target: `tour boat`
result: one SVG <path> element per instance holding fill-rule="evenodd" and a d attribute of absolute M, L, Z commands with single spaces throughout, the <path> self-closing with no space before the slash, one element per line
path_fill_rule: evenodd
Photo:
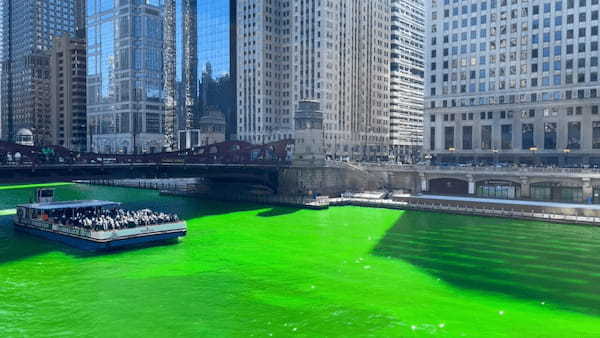
<path fill-rule="evenodd" d="M 80 249 L 92 251 L 102 251 L 138 245 L 142 244 L 175 240 L 186 235 L 187 229 L 185 221 L 179 220 L 177 216 L 153 212 L 147 209 L 135 211 L 119 209 L 120 203 L 107 201 L 91 200 L 57 202 L 53 201 L 54 193 L 53 189 L 41 189 L 37 191 L 35 203 L 18 205 L 16 215 L 14 219 L 15 229 L 41 237 L 60 242 Z"/>

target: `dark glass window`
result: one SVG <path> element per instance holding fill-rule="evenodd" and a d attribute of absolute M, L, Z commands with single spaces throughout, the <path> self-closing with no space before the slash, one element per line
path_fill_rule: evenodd
<path fill-rule="evenodd" d="M 544 123 L 544 149 L 556 149 L 557 145 L 557 123 L 554 122 Z"/>
<path fill-rule="evenodd" d="M 434 151 L 436 146 L 435 140 L 436 138 L 436 131 L 435 127 L 430 127 L 430 150 Z"/>
<path fill-rule="evenodd" d="M 592 124 L 593 131 L 592 136 L 592 148 L 595 149 L 600 149 L 600 121 L 593 121 Z"/>
<path fill-rule="evenodd" d="M 491 150 L 492 146 L 492 126 L 482 126 L 481 129 L 481 149 L 484 150 Z"/>
<path fill-rule="evenodd" d="M 472 126 L 463 126 L 462 133 L 462 149 L 467 150 L 471 150 L 472 148 L 472 130 L 473 130 Z"/>
<path fill-rule="evenodd" d="M 573 122 L 569 122 L 568 125 L 568 143 L 567 148 L 570 149 L 580 149 L 581 145 L 581 122 L 577 121 Z"/>
<path fill-rule="evenodd" d="M 501 147 L 503 150 L 507 150 L 512 149 L 512 125 L 502 125 L 501 128 Z"/>
<path fill-rule="evenodd" d="M 533 147 L 535 147 L 534 136 L 534 125 L 532 124 L 523 124 L 522 127 L 522 149 L 527 150 L 528 150 Z"/>
<path fill-rule="evenodd" d="M 450 127 L 452 126 L 448 127 L 445 127 L 445 136 L 444 134 L 445 142 L 445 149 L 447 150 L 455 147 L 454 142 L 454 127 Z"/>

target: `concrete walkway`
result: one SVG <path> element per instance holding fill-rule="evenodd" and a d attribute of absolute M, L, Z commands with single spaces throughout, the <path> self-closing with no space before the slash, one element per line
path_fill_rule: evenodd
<path fill-rule="evenodd" d="M 490 203 L 511 206 L 531 206 L 555 208 L 579 209 L 592 210 L 596 210 L 600 211 L 600 205 L 590 204 L 563 203 L 559 202 L 551 202 L 523 200 L 512 200 L 498 199 L 482 198 L 458 196 L 453 196 L 433 195 L 423 194 L 421 195 L 414 195 L 413 198 L 430 200 L 451 201 L 459 201 L 481 203 Z"/>

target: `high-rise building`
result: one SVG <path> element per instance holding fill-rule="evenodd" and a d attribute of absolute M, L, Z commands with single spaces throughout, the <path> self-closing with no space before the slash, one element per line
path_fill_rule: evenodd
<path fill-rule="evenodd" d="M 50 62 L 49 66 L 50 72 L 50 124 L 51 144 L 63 146 L 73 151 L 86 152 L 86 132 L 87 128 L 86 117 L 86 44 L 84 39 L 63 36 L 54 38 L 54 43 L 50 53 Z"/>
<path fill-rule="evenodd" d="M 87 20 L 86 18 L 87 2 L 93 0 L 75 0 L 74 14 L 75 16 L 75 34 L 77 38 L 84 39 L 86 38 L 86 24 Z"/>
<path fill-rule="evenodd" d="M 600 122 L 598 90 L 599 1 L 469 1 L 455 2 L 434 0 L 428 9 L 426 77 L 425 151 L 440 161 L 463 161 L 506 162 L 511 161 L 557 163 L 571 161 L 600 163 Z"/>
<path fill-rule="evenodd" d="M 88 40 L 87 89 L 88 137 L 92 151 L 107 153 L 137 153 L 161 151 L 165 143 L 164 132 L 165 107 L 163 98 L 164 82 L 163 52 L 164 44 L 164 4 L 162 0 L 128 1 L 87 0 L 87 33 Z"/>
<path fill-rule="evenodd" d="M 48 50 L 52 47 L 53 37 L 63 35 L 74 36 L 76 27 L 76 20 L 75 11 L 77 0 L 49 1 L 25 0 L 2 0 L 1 5 L 3 11 L 2 68 L 2 107 L 1 111 L 2 137 L 7 140 L 14 141 L 19 131 L 33 135 L 35 144 L 43 145 L 51 142 L 49 106 L 49 61 Z"/>
<path fill-rule="evenodd" d="M 197 19 L 198 37 L 198 61 L 202 72 L 206 71 L 206 65 L 210 64 L 212 68 L 212 72 L 215 77 L 223 76 L 229 74 L 230 70 L 230 36 L 231 14 L 231 4 L 232 0 L 198 0 L 198 15 Z"/>
<path fill-rule="evenodd" d="M 391 155 L 398 160 L 407 161 L 414 161 L 418 156 L 423 140 L 424 81 L 424 46 L 425 24 L 425 5 L 423 0 L 391 0 L 392 10 L 391 73 L 391 102 L 390 127 Z"/>
<path fill-rule="evenodd" d="M 189 129 L 194 128 L 198 120 L 197 111 L 198 87 L 198 43 L 197 0 L 183 0 L 183 51 L 182 55 L 183 59 L 182 79 L 185 99 L 184 108 L 185 129 Z"/>
<path fill-rule="evenodd" d="M 164 85 L 165 121 L 164 129 L 165 136 L 164 149 L 169 152 L 176 149 L 176 122 L 177 110 L 176 101 L 176 34 L 176 0 L 165 0 L 163 32 L 164 36 L 163 61 L 164 59 Z"/>
<path fill-rule="evenodd" d="M 238 138 L 254 143 L 266 143 L 287 138 L 293 138 L 294 128 L 294 114 L 301 100 L 318 100 L 323 116 L 324 150 L 329 157 L 373 158 L 386 156 L 389 148 L 390 108 L 390 71 L 391 9 L 390 0 L 340 0 L 330 1 L 308 0 L 300 2 L 288 0 L 240 0 L 237 4 L 237 96 Z"/>
<path fill-rule="evenodd" d="M 198 5 L 198 59 L 202 74 L 199 87 L 199 114 L 204 115 L 215 109 L 222 111 L 227 122 L 227 135 L 231 139 L 236 132 L 235 120 L 235 92 L 234 79 L 232 71 L 236 68 L 232 62 L 235 58 L 235 12 L 236 0 L 199 0 Z"/>

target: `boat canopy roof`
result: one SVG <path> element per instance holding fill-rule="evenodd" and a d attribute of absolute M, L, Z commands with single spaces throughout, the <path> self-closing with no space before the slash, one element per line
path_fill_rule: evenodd
<path fill-rule="evenodd" d="M 59 201 L 55 202 L 43 203 L 23 204 L 18 206 L 30 209 L 43 210 L 75 209 L 84 208 L 103 208 L 116 207 L 122 204 L 118 202 L 105 201 L 97 200 L 83 200 L 81 201 Z"/>

